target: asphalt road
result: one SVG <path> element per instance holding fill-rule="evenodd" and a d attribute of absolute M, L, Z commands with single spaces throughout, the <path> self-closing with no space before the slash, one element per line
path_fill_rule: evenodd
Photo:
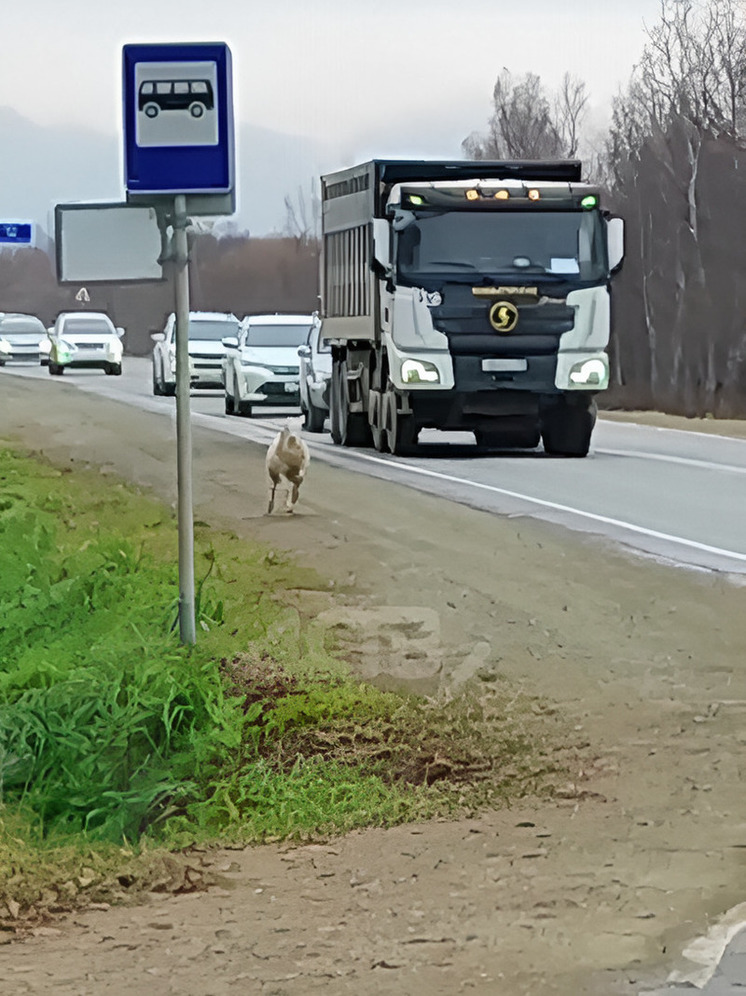
<path fill-rule="evenodd" d="M 694 568 L 746 576 L 746 440 L 600 420 L 596 425 L 590 455 L 582 460 L 554 459 L 539 451 L 479 452 L 471 434 L 423 432 L 418 456 L 406 458 L 334 447 L 328 433 L 305 436 L 315 457 L 357 472 L 396 481 L 477 508 L 503 515 L 534 517 L 558 523 L 570 529 L 599 534 L 639 552 Z M 106 377 L 97 371 L 66 371 L 65 383 L 154 411 L 173 410 L 176 401 L 152 396 L 149 359 L 127 357 L 121 378 Z M 268 409 L 259 417 L 248 419 L 225 416 L 221 392 L 204 392 L 190 396 L 194 423 L 267 444 L 288 415 L 298 415 L 295 409 Z M 50 379 L 46 369 L 22 365 L 4 367 L 1 375 Z"/>

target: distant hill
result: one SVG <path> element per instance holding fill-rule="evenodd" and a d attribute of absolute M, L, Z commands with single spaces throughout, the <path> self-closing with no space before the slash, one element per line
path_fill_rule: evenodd
<path fill-rule="evenodd" d="M 44 232 L 51 227 L 51 211 L 55 203 L 85 200 L 123 201 L 123 169 L 118 137 L 76 127 L 42 127 L 23 117 L 10 107 L 0 107 L 0 220 L 33 220 Z M 284 197 L 296 198 L 299 187 L 309 196 L 312 183 L 320 173 L 340 165 L 324 147 L 308 138 L 285 134 L 250 125 L 240 125 L 237 129 L 237 212 L 232 221 L 236 228 L 256 236 L 280 232 L 285 222 Z"/>

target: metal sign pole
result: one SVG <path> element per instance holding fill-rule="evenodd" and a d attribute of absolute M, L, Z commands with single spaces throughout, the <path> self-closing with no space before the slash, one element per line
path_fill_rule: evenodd
<path fill-rule="evenodd" d="M 176 404 L 178 515 L 179 599 L 179 627 L 181 643 L 196 644 L 192 478 L 192 451 L 190 409 L 190 369 L 188 349 L 189 323 L 189 288 L 186 195 L 175 195 L 174 200 L 174 213 L 172 224 L 174 235 L 175 277 L 176 353 Z"/>

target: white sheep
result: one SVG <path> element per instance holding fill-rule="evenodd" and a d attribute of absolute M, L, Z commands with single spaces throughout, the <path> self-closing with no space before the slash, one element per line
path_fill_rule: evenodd
<path fill-rule="evenodd" d="M 285 426 L 277 435 L 269 447 L 266 457 L 266 466 L 269 478 L 269 493 L 268 514 L 272 513 L 274 506 L 275 490 L 283 477 L 288 485 L 285 509 L 286 513 L 292 513 L 298 498 L 300 486 L 304 479 L 310 460 L 308 447 L 301 437 L 302 419 L 288 419 Z"/>

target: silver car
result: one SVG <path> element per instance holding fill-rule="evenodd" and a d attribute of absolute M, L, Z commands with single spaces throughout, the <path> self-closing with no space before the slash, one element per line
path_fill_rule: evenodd
<path fill-rule="evenodd" d="M 304 418 L 304 428 L 311 432 L 323 432 L 324 423 L 329 411 L 329 396 L 332 368 L 332 357 L 331 348 L 324 340 L 321 326 L 316 322 L 310 330 L 307 342 L 299 347 L 297 351 L 300 363 L 300 405 Z"/>
<path fill-rule="evenodd" d="M 6 313 L 0 316 L 0 339 L 7 345 L 0 357 L 0 362 L 13 361 L 24 361 L 48 365 L 51 345 L 46 328 L 37 316 L 18 313 Z"/>
<path fill-rule="evenodd" d="M 223 388 L 222 369 L 224 352 L 223 337 L 238 337 L 239 321 L 232 313 L 208 312 L 190 312 L 189 319 L 188 346 L 190 386 L 195 390 Z M 152 356 L 152 378 L 153 394 L 157 396 L 173 396 L 176 392 L 176 318 L 173 312 L 169 317 L 164 331 L 150 334 L 155 343 Z"/>
<path fill-rule="evenodd" d="M 80 368 L 101 369 L 108 375 L 119 376 L 122 372 L 122 361 L 123 349 L 121 340 L 125 330 L 115 326 L 107 314 L 96 312 L 65 312 L 58 316 L 54 325 L 49 331 L 51 345 L 48 368 L 50 375 L 59 377 L 69 368 Z"/>
<path fill-rule="evenodd" d="M 242 321 L 239 338 L 227 338 L 224 343 L 226 348 L 224 362 L 225 410 L 228 415 L 251 416 L 254 406 L 292 407 L 296 408 L 300 405 L 298 347 L 306 343 L 313 326 L 320 324 L 317 315 L 274 314 L 249 316 Z"/>

